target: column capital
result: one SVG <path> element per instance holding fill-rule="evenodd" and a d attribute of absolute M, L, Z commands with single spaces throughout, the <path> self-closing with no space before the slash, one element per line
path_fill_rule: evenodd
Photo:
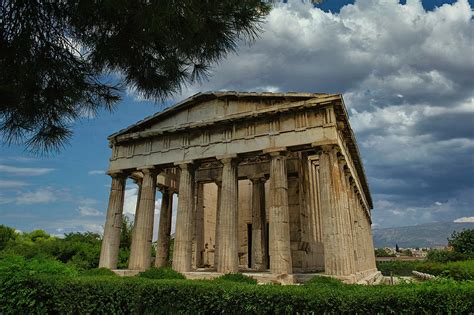
<path fill-rule="evenodd" d="M 287 148 L 285 147 L 277 147 L 275 148 L 264 149 L 262 153 L 270 155 L 271 157 L 278 156 L 285 156 L 285 158 L 288 154 Z"/>
<path fill-rule="evenodd" d="M 320 146 L 322 150 L 324 153 L 328 153 L 334 150 L 338 152 L 340 151 L 340 149 L 338 145 L 336 144 L 329 144 L 325 145 L 322 145 Z"/>
<path fill-rule="evenodd" d="M 142 172 L 143 174 L 147 174 L 158 175 L 158 174 L 160 171 L 157 167 L 153 166 L 144 166 L 142 167 L 138 167 L 137 170 Z"/>
<path fill-rule="evenodd" d="M 123 170 L 109 170 L 105 173 L 108 175 L 113 178 L 118 178 L 116 179 L 122 178 L 126 178 L 129 174 Z"/>
<path fill-rule="evenodd" d="M 222 164 L 235 163 L 238 161 L 238 157 L 237 154 L 230 154 L 226 155 L 216 156 L 216 159 L 220 161 Z"/>
<path fill-rule="evenodd" d="M 249 180 L 254 184 L 261 182 L 265 183 L 267 180 L 267 179 L 263 174 L 262 176 L 258 176 L 248 177 L 248 181 Z"/>

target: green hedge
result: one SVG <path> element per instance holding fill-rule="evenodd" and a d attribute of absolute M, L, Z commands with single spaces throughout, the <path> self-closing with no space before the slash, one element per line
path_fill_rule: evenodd
<path fill-rule="evenodd" d="M 424 263 L 417 266 L 416 270 L 419 271 L 437 276 L 448 277 L 457 280 L 474 280 L 474 260 L 469 260 L 465 261 L 461 261 L 444 263 Z"/>
<path fill-rule="evenodd" d="M 415 261 L 388 261 L 386 262 L 377 262 L 377 269 L 382 272 L 383 276 L 389 276 L 393 274 L 395 276 L 412 276 L 412 271 L 417 269 L 423 262 Z"/>
<path fill-rule="evenodd" d="M 393 286 L 368 286 L 346 285 L 335 288 L 334 286 L 303 286 L 251 285 L 225 282 L 178 280 L 154 280 L 134 277 L 128 278 L 102 277 L 58 277 L 37 275 L 29 277 L 0 277 L 0 314 L 18 313 L 99 314 L 160 314 L 179 313 L 196 314 L 200 313 L 251 314 L 336 313 L 379 314 L 407 313 L 411 314 L 442 313 L 468 313 L 474 311 L 474 281 L 457 282 L 450 280 Z"/>
<path fill-rule="evenodd" d="M 382 272 L 383 275 L 388 276 L 392 273 L 395 276 L 412 276 L 412 271 L 414 270 L 434 275 L 436 276 L 447 277 L 457 280 L 474 280 L 474 260 L 467 260 L 465 261 L 461 261 L 444 263 L 416 261 L 415 262 L 409 261 L 394 261 L 377 263 L 378 270 Z"/>

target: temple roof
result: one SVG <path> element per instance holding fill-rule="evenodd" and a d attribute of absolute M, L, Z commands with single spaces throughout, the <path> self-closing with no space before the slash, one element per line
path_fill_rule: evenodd
<path fill-rule="evenodd" d="M 292 101 L 303 101 L 313 99 L 333 99 L 338 101 L 333 103 L 338 122 L 343 122 L 342 132 L 347 140 L 347 144 L 359 177 L 364 190 L 365 195 L 370 207 L 373 208 L 373 204 L 371 198 L 368 184 L 355 136 L 349 124 L 349 120 L 346 108 L 341 94 L 310 93 L 290 92 L 285 93 L 257 92 L 216 91 L 209 91 L 207 92 L 197 93 L 174 105 L 141 120 L 136 123 L 109 136 L 108 140 L 112 142 L 120 136 L 138 131 L 180 111 L 201 102 L 221 98 L 249 99 L 252 98 L 280 99 Z"/>

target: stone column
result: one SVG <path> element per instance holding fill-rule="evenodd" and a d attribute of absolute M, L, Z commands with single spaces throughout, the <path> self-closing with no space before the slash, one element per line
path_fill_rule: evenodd
<path fill-rule="evenodd" d="M 169 251 L 170 240 L 172 213 L 172 206 L 173 194 L 168 187 L 162 187 L 160 190 L 162 194 L 162 200 L 161 204 L 157 243 L 155 265 L 157 267 L 164 267 L 168 265 Z"/>
<path fill-rule="evenodd" d="M 196 197 L 195 195 L 196 200 L 195 227 L 194 231 L 195 231 L 194 235 L 195 251 L 195 264 L 196 268 L 201 267 L 203 264 L 204 240 L 204 183 L 197 183 L 196 186 Z"/>
<path fill-rule="evenodd" d="M 345 174 L 348 172 L 345 159 L 342 155 L 339 159 L 339 169 L 340 177 L 342 185 L 342 190 L 340 191 L 342 210 L 341 214 L 343 221 L 344 227 L 343 231 L 347 249 L 346 256 L 347 254 L 347 272 L 350 274 L 354 274 L 356 270 L 355 264 L 354 249 L 353 232 L 352 234 L 353 225 L 351 211 L 352 210 L 349 203 L 349 193 L 350 187 L 347 183 L 348 179 Z"/>
<path fill-rule="evenodd" d="M 104 230 L 104 235 L 100 255 L 99 268 L 117 269 L 117 265 L 119 252 L 122 221 L 122 216 L 124 201 L 124 195 L 126 180 L 126 176 L 122 173 L 112 173 L 108 174 L 112 177 L 112 181 L 106 220 Z"/>
<path fill-rule="evenodd" d="M 256 270 L 261 271 L 266 269 L 265 240 L 266 221 L 265 200 L 265 178 L 252 178 L 252 252 L 252 268 Z"/>
<path fill-rule="evenodd" d="M 363 249 L 365 242 L 363 238 L 361 221 L 362 219 L 362 214 L 358 206 L 359 201 L 357 197 L 356 191 L 357 189 L 354 183 L 351 183 L 350 197 L 351 205 L 352 210 L 353 208 L 354 217 L 354 221 L 355 241 L 354 239 L 355 247 L 355 255 L 356 271 L 360 272 L 364 270 L 363 257 L 365 253 Z"/>
<path fill-rule="evenodd" d="M 288 186 L 286 162 L 286 157 L 285 152 L 271 152 L 270 179 L 270 190 L 269 211 L 269 224 L 270 262 L 270 272 L 276 274 L 292 274 L 292 262 L 290 242 L 290 226 L 289 217 L 288 194 Z"/>
<path fill-rule="evenodd" d="M 219 230 L 218 234 L 217 261 L 218 259 L 217 271 L 221 273 L 233 273 L 238 272 L 238 180 L 237 175 L 238 165 L 234 157 L 226 157 L 221 159 L 223 165 L 222 174 L 222 185 L 220 203 L 220 212 L 218 219 L 217 229 Z"/>
<path fill-rule="evenodd" d="M 350 250 L 347 238 L 345 213 L 347 201 L 347 195 L 343 193 L 345 187 L 342 181 L 337 154 L 338 150 L 336 146 L 324 146 L 320 156 L 320 183 L 323 230 L 324 250 L 325 273 L 331 275 L 337 275 L 342 276 L 351 274 Z"/>
<path fill-rule="evenodd" d="M 215 183 L 217 187 L 217 202 L 216 209 L 215 228 L 215 232 L 214 253 L 214 266 L 217 270 L 218 268 L 218 262 L 219 264 L 217 253 L 218 253 L 219 237 L 220 230 L 218 227 L 219 218 L 220 214 L 221 194 L 222 190 L 222 182 L 220 181 L 216 181 Z"/>
<path fill-rule="evenodd" d="M 152 167 L 140 169 L 143 174 L 140 196 L 134 222 L 134 229 L 132 236 L 129 265 L 129 269 L 134 270 L 145 270 L 151 266 L 151 258 L 153 231 L 155 204 L 157 174 L 157 170 Z"/>
<path fill-rule="evenodd" d="M 173 264 L 173 269 L 179 272 L 189 272 L 192 268 L 192 247 L 193 225 L 193 212 L 194 200 L 193 195 L 194 173 L 191 163 L 179 164 L 181 171 L 179 185 L 179 197 L 177 213 L 175 239 L 174 243 Z"/>

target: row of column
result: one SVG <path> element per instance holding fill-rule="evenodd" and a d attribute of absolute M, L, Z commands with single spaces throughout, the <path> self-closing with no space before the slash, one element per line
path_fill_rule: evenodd
<path fill-rule="evenodd" d="M 344 160 L 339 157 L 337 146 L 323 146 L 319 159 L 319 193 L 322 223 L 316 234 L 321 237 L 324 244 L 324 262 L 326 275 L 349 275 L 361 271 L 375 268 L 375 260 L 369 219 L 366 215 L 353 181 L 344 166 Z M 290 274 L 292 270 L 286 155 L 284 151 L 269 152 L 271 159 L 270 165 L 269 238 L 270 272 L 277 274 Z M 238 272 L 238 163 L 236 157 L 226 157 L 219 159 L 222 163 L 222 181 L 218 187 L 218 206 L 216 220 L 216 238 L 215 259 L 217 271 L 223 273 Z M 139 188 L 129 264 L 129 269 L 143 270 L 151 266 L 151 249 L 153 230 L 157 170 L 152 167 L 141 169 L 143 176 Z M 182 272 L 192 271 L 192 243 L 194 234 L 195 212 L 195 191 L 194 169 L 192 163 L 180 164 L 179 199 L 177 214 L 173 261 L 173 269 Z M 112 269 L 117 267 L 126 177 L 125 173 L 113 173 L 112 182 L 99 266 Z M 266 229 L 264 179 L 252 177 L 252 253 L 253 269 L 264 270 L 267 265 L 265 251 L 265 227 Z M 164 188 L 160 216 L 155 266 L 165 266 L 168 260 L 171 225 L 172 194 L 169 189 Z"/>
<path fill-rule="evenodd" d="M 370 223 L 363 206 L 360 201 L 360 197 L 355 184 L 346 166 L 346 162 L 336 146 L 323 146 L 319 159 L 321 209 L 322 215 L 325 274 L 344 276 L 376 268 L 373 244 Z"/>
<path fill-rule="evenodd" d="M 128 268 L 132 270 L 142 270 L 148 268 L 151 264 L 151 248 L 152 244 L 156 188 L 156 179 L 158 174 L 158 170 L 154 168 L 140 169 L 144 177 L 137 181 L 138 186 L 137 203 L 131 243 L 129 263 Z M 102 245 L 99 264 L 99 268 L 117 269 L 122 223 L 125 186 L 128 174 L 121 172 L 116 173 L 110 174 L 112 178 L 111 189 Z M 155 265 L 159 267 L 167 264 L 168 257 L 171 227 L 172 193 L 168 187 L 161 187 L 162 200 L 158 233 L 157 248 L 157 253 L 155 261 Z"/>
<path fill-rule="evenodd" d="M 215 265 L 218 273 L 233 273 L 238 272 L 239 261 L 238 252 L 238 160 L 234 157 L 220 158 L 222 165 L 222 179 L 218 186 L 218 203 L 216 219 L 216 232 Z M 290 234 L 288 199 L 288 188 L 286 166 L 286 155 L 282 152 L 272 152 L 271 157 L 270 182 L 270 193 L 273 197 L 270 201 L 269 217 L 270 227 L 269 236 L 270 240 L 270 268 L 272 273 L 291 273 L 292 267 L 291 261 Z M 194 199 L 191 194 L 194 190 L 193 170 L 190 164 L 180 165 L 181 171 L 180 186 L 173 261 L 173 269 L 180 272 L 190 271 L 192 267 L 192 256 L 193 222 L 197 219 L 193 217 L 193 205 Z M 264 180 L 260 178 L 250 179 L 253 183 L 253 194 L 252 198 L 253 212 L 252 220 L 253 232 L 252 242 L 253 267 L 257 270 L 264 270 L 267 263 L 265 253 L 265 228 L 266 224 L 265 209 L 265 195 Z"/>

